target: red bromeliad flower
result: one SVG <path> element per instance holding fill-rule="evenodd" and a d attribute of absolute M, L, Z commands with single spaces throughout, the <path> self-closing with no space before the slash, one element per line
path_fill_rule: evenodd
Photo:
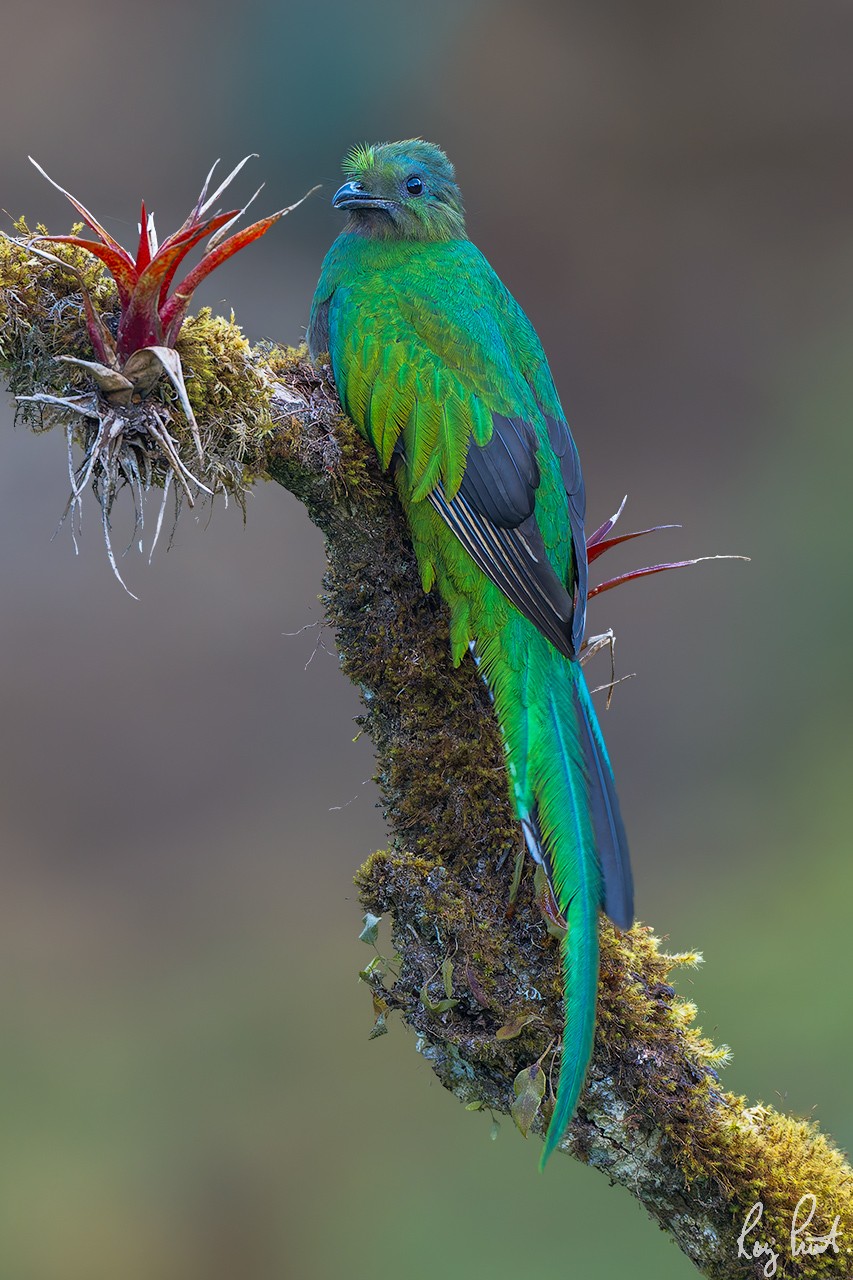
<path fill-rule="evenodd" d="M 197 448 L 201 451 L 198 429 L 187 397 L 180 360 L 174 347 L 195 289 L 216 269 L 245 246 L 264 235 L 276 222 L 301 204 L 302 200 L 224 238 L 261 191 L 261 187 L 244 207 L 210 214 L 213 206 L 251 156 L 241 161 L 210 197 L 208 190 L 216 165 L 210 171 L 195 206 L 180 228 L 159 245 L 152 217 L 142 201 L 139 242 L 135 258 L 108 233 L 86 207 L 51 178 L 31 157 L 36 169 L 70 201 L 88 227 L 100 238 L 95 241 L 72 235 L 41 236 L 30 242 L 30 249 L 53 261 L 68 266 L 38 247 L 36 243 L 70 244 L 91 254 L 103 262 L 115 281 L 120 303 L 120 317 L 115 338 L 96 311 L 84 286 L 82 291 L 87 327 L 97 361 L 84 361 L 66 357 L 66 361 L 87 368 L 112 406 L 147 395 L 164 372 L 173 384 L 193 432 Z M 172 290 L 173 282 L 183 259 L 207 236 L 204 256 Z"/>
<path fill-rule="evenodd" d="M 26 237 L 27 250 L 76 275 L 95 360 L 61 355 L 60 360 L 87 370 L 96 386 L 87 392 L 52 395 L 45 393 L 19 397 L 73 413 L 83 419 L 82 426 L 67 428 L 71 493 L 66 514 L 79 519 L 83 490 L 91 483 L 100 506 L 104 536 L 111 565 L 123 586 L 111 545 L 110 515 L 117 492 L 126 485 L 133 489 L 137 531 L 143 524 L 143 495 L 155 481 L 163 486 L 163 498 L 154 539 L 156 544 L 172 479 L 191 505 L 199 489 L 209 494 L 225 487 L 221 471 L 207 469 L 201 439 L 186 390 L 180 356 L 175 346 L 194 291 L 212 272 L 248 244 L 264 235 L 277 221 L 301 204 L 302 200 L 231 234 L 227 234 L 259 192 L 243 208 L 211 212 L 216 202 L 250 157 L 244 158 L 212 194 L 207 195 L 215 164 L 189 216 L 178 230 L 159 245 L 153 219 L 142 202 L 138 244 L 135 256 L 119 244 L 84 205 L 32 163 L 71 203 L 98 240 L 66 235 Z M 95 308 L 79 269 L 46 249 L 43 245 L 69 245 L 90 254 L 104 264 L 115 282 L 120 307 L 115 334 Z M 150 393 L 164 373 L 172 383 L 190 428 L 203 474 L 212 488 L 189 470 L 180 439 L 172 435 L 173 408 Z M 175 279 L 184 259 L 207 238 L 202 257 L 176 284 Z M 83 445 L 84 459 L 78 467 L 72 464 L 72 446 L 75 440 Z"/>
<path fill-rule="evenodd" d="M 252 155 L 243 159 L 210 197 L 207 193 L 216 164 L 208 176 L 192 212 L 180 228 L 159 246 L 152 216 L 147 214 L 144 200 L 141 206 L 139 242 L 135 259 L 100 224 L 86 207 L 50 178 L 35 161 L 31 162 L 71 203 L 100 242 L 73 236 L 39 236 L 40 241 L 71 244 L 96 256 L 105 264 L 116 282 L 121 308 L 121 317 L 115 342 L 97 318 L 88 317 L 90 336 L 99 359 L 108 364 L 113 356 L 125 362 L 137 349 L 154 346 L 173 347 L 194 291 L 211 272 L 248 244 L 264 235 L 278 220 L 298 206 L 302 201 L 256 222 L 226 239 L 225 235 L 259 194 L 261 187 L 244 207 L 209 215 L 209 211 Z M 170 296 L 169 291 L 181 262 L 206 236 L 210 236 L 203 258 L 186 276 Z"/>

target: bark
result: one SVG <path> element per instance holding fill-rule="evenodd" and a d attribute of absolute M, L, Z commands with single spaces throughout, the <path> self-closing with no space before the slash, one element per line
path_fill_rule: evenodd
<path fill-rule="evenodd" d="M 265 473 L 297 496 L 326 537 L 329 563 L 325 598 L 344 670 L 362 691 L 364 727 L 373 738 L 391 845 L 362 866 L 356 878 L 366 911 L 390 916 L 396 956 L 364 972 L 373 993 L 377 1035 L 393 1009 L 400 1013 L 441 1082 L 470 1108 L 513 1114 L 520 1128 L 545 1129 L 562 1021 L 560 950 L 537 903 L 531 871 L 523 875 L 514 911 L 508 910 L 512 868 L 523 843 L 508 804 L 501 741 L 485 691 L 470 661 L 452 669 L 445 612 L 436 595 L 424 596 L 393 485 L 378 470 L 374 456 L 342 415 L 326 369 L 312 367 L 302 351 L 250 348 L 233 324 L 203 314 L 189 324 L 180 345 L 206 454 L 202 478 L 231 487 Z M 670 970 L 697 957 L 668 957 L 644 924 L 621 936 L 602 920 L 602 964 L 595 1053 L 586 1090 L 562 1149 L 627 1187 L 707 1277 L 849 1277 L 847 1248 L 853 1228 L 853 1172 L 840 1152 L 810 1123 L 725 1092 L 716 1071 L 723 1058 L 693 1025 L 694 1010 L 669 985 Z M 0 256 L 0 358 L 6 378 L 17 394 L 81 392 L 83 374 L 54 362 L 57 355 L 87 356 L 77 282 L 7 246 Z M 791 1257 L 790 1234 L 795 1205 L 806 1191 L 817 1197 L 810 1235 L 825 1235 L 839 1215 L 837 1243 L 809 1256 Z M 89 400 L 89 417 L 71 418 L 63 408 L 48 406 L 41 424 L 66 423 L 85 453 L 99 427 Z M 193 440 L 174 409 L 171 436 L 193 466 Z M 170 468 L 150 441 L 149 483 L 161 485 Z M 751 1256 L 756 1242 L 775 1240 L 780 1255 L 775 1272 L 765 1271 L 770 1255 Z M 761 1201 L 762 1223 L 740 1240 L 747 1215 Z"/>

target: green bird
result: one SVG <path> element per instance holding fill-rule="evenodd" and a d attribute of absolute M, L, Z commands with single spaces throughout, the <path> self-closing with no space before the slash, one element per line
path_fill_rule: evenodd
<path fill-rule="evenodd" d="M 492 696 L 505 745 L 511 801 L 531 855 L 544 868 L 567 926 L 564 950 L 565 1024 L 556 1101 L 544 1144 L 543 1165 L 559 1142 L 577 1106 L 593 1047 L 599 960 L 599 913 L 602 909 L 621 930 L 633 924 L 633 890 L 627 842 L 605 745 L 578 658 L 584 635 L 587 588 L 587 545 L 584 532 L 585 494 L 579 458 L 539 339 L 527 316 L 466 233 L 463 204 L 452 165 L 439 147 L 419 139 L 354 148 L 344 162 L 345 181 L 332 200 L 349 218 L 325 258 L 313 303 L 308 338 L 312 355 L 328 352 L 342 407 L 394 475 L 408 522 L 425 592 L 436 586 L 449 608 L 452 658 L 457 666 L 470 651 Z"/>

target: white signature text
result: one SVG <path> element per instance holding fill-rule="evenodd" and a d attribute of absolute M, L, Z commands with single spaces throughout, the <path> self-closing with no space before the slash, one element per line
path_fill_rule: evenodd
<path fill-rule="evenodd" d="M 838 1255 L 839 1249 L 838 1241 L 841 1234 L 839 1229 L 840 1215 L 836 1216 L 828 1232 L 822 1235 L 812 1234 L 809 1229 L 817 1208 L 817 1199 L 813 1193 L 807 1192 L 800 1198 L 793 1212 L 789 1242 L 791 1258 L 820 1255 L 831 1249 Z M 763 1273 L 768 1280 L 776 1274 L 781 1252 L 775 1239 L 765 1240 L 761 1238 L 759 1228 L 764 1212 L 763 1202 L 759 1201 L 750 1208 L 737 1242 L 737 1257 L 757 1260 L 764 1259 Z"/>

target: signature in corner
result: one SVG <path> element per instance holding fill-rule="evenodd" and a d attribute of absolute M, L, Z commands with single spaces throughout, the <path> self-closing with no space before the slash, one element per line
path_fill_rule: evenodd
<path fill-rule="evenodd" d="M 822 1235 L 812 1234 L 809 1230 L 817 1208 L 817 1197 L 808 1191 L 798 1201 L 793 1213 L 790 1234 L 790 1254 L 792 1258 L 821 1255 L 830 1249 L 839 1254 L 840 1215 L 836 1216 L 829 1231 Z M 764 1213 L 764 1204 L 760 1200 L 750 1208 L 737 1242 L 737 1257 L 758 1260 L 764 1259 L 763 1274 L 769 1279 L 776 1275 L 781 1251 L 776 1246 L 776 1239 L 764 1240 L 757 1237 L 756 1233 Z"/>

